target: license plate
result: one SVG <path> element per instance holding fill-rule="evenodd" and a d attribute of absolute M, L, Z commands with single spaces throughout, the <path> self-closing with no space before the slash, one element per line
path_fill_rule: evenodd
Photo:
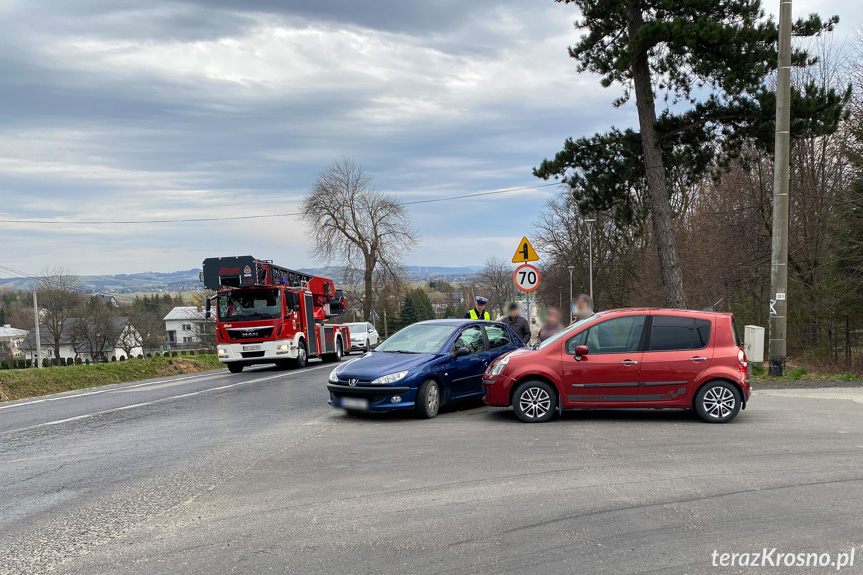
<path fill-rule="evenodd" d="M 261 345 L 244 345 L 242 348 L 243 351 L 259 351 L 263 348 L 262 347 Z"/>
<path fill-rule="evenodd" d="M 346 409 L 361 410 L 368 410 L 369 406 L 368 400 L 360 398 L 343 397 L 342 399 L 341 406 Z"/>

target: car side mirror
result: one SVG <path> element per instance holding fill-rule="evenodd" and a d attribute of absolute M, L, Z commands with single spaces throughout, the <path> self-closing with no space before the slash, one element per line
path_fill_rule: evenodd
<path fill-rule="evenodd" d="M 300 310 L 300 306 L 297 304 L 296 303 L 293 307 L 293 311 L 295 312 L 299 312 Z"/>
<path fill-rule="evenodd" d="M 205 313 L 204 315 L 206 319 L 209 319 L 211 315 L 211 299 L 207 298 L 205 302 Z"/>
<path fill-rule="evenodd" d="M 465 357 L 470 355 L 471 353 L 470 349 L 466 347 L 462 347 L 455 350 L 454 354 L 456 358 Z"/>
<path fill-rule="evenodd" d="M 575 352 L 575 357 L 577 361 L 580 361 L 581 357 L 589 354 L 589 350 L 587 346 L 585 345 L 580 345 L 576 347 Z"/>

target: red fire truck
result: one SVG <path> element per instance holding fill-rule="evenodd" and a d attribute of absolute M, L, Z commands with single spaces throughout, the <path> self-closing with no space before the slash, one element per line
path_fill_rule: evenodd
<path fill-rule="evenodd" d="M 206 288 L 218 292 L 206 301 L 206 314 L 209 318 L 214 303 L 219 360 L 235 374 L 252 364 L 271 363 L 304 367 L 310 357 L 320 357 L 325 361 L 339 361 L 344 353 L 350 351 L 350 338 L 348 326 L 324 324 L 324 320 L 344 314 L 345 298 L 331 280 L 274 265 L 272 261 L 257 259 L 251 256 L 212 258 L 204 259 L 201 280 Z"/>

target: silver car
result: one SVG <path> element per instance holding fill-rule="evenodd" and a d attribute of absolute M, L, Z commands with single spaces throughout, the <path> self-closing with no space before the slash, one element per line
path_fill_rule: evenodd
<path fill-rule="evenodd" d="M 373 349 L 380 343 L 380 337 L 376 329 L 372 323 L 368 322 L 360 322 L 347 324 L 349 328 L 351 343 L 351 350 L 364 352 Z"/>

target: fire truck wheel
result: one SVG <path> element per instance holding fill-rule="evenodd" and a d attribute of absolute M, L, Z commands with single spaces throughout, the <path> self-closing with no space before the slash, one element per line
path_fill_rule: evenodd
<path fill-rule="evenodd" d="M 301 340 L 299 343 L 297 354 L 297 357 L 294 361 L 294 367 L 298 368 L 302 368 L 306 367 L 308 359 L 307 351 L 305 342 Z"/>
<path fill-rule="evenodd" d="M 325 362 L 337 362 L 341 361 L 343 354 L 343 348 L 342 343 L 340 338 L 336 338 L 336 349 L 335 353 L 325 355 L 323 358 Z"/>
<path fill-rule="evenodd" d="M 231 373 L 239 373 L 243 371 L 244 367 L 243 365 L 234 363 L 230 363 L 229 365 L 228 363 L 228 368 Z"/>

